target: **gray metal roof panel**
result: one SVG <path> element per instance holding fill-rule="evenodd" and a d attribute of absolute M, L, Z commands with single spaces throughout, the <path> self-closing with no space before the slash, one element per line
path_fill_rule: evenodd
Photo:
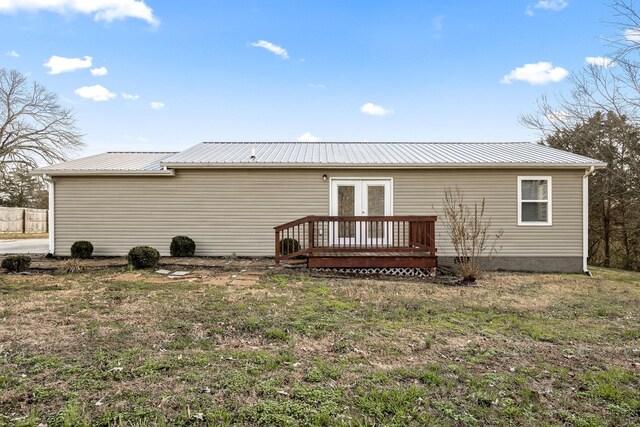
<path fill-rule="evenodd" d="M 109 173 L 122 172 L 146 172 L 150 173 L 163 171 L 164 167 L 161 165 L 161 161 L 170 157 L 177 152 L 108 152 L 61 163 L 42 167 L 34 170 L 33 173 L 38 174 L 50 174 L 74 172 L 105 172 Z"/>
<path fill-rule="evenodd" d="M 300 142 L 238 142 L 218 143 L 204 142 L 165 159 L 160 163 L 173 167 L 187 166 L 244 165 L 282 165 L 303 166 L 340 165 L 429 166 L 456 165 L 509 165 L 516 166 L 521 164 L 593 166 L 603 166 L 603 162 L 538 144 L 524 142 L 504 143 L 367 143 L 325 142 L 304 143 Z M 251 159 L 251 152 L 255 152 L 255 160 Z"/>

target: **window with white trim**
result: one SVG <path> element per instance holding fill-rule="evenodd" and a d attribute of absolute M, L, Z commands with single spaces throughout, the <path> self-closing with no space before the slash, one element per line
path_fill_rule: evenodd
<path fill-rule="evenodd" d="M 551 177 L 547 176 L 542 177 L 538 176 L 522 176 L 518 178 L 518 225 L 552 225 L 552 182 Z"/>

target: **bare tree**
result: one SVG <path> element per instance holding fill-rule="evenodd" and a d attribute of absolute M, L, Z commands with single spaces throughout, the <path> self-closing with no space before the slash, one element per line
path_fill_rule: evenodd
<path fill-rule="evenodd" d="M 558 131 L 572 128 L 588 119 L 598 112 L 612 112 L 619 116 L 624 116 L 633 124 L 640 124 L 640 56 L 640 13 L 634 0 L 613 0 L 611 4 L 614 18 L 606 23 L 613 28 L 613 35 L 603 40 L 610 48 L 609 61 L 598 64 L 587 64 L 583 69 L 569 76 L 570 92 L 562 93 L 551 99 L 546 96 L 539 98 L 536 111 L 519 117 L 522 125 L 539 132 L 542 139 Z"/>
<path fill-rule="evenodd" d="M 56 95 L 37 82 L 29 83 L 26 76 L 15 70 L 0 69 L 0 174 L 20 164 L 35 167 L 40 162 L 53 163 L 66 160 L 70 152 L 83 146 L 82 135 L 76 127 L 76 121 L 71 110 L 60 106 Z"/>
<path fill-rule="evenodd" d="M 504 231 L 498 230 L 495 234 L 491 234 L 491 218 L 485 218 L 486 201 L 483 197 L 481 204 L 474 203 L 472 208 L 466 204 L 463 193 L 457 188 L 446 188 L 444 194 L 444 215 L 446 219 L 445 226 L 448 232 L 457 257 L 457 268 L 462 276 L 464 282 L 472 282 L 482 275 L 483 266 L 497 254 L 501 248 L 496 246 Z"/>

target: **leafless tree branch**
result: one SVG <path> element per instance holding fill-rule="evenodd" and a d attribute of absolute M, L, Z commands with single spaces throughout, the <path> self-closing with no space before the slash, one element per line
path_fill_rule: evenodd
<path fill-rule="evenodd" d="M 66 160 L 70 153 L 82 147 L 82 135 L 78 130 L 72 110 L 63 108 L 59 103 L 56 95 L 37 82 L 29 83 L 26 76 L 15 70 L 0 69 L 0 173 L 4 173 L 14 165 L 25 164 L 35 168 L 40 162 L 53 163 Z"/>

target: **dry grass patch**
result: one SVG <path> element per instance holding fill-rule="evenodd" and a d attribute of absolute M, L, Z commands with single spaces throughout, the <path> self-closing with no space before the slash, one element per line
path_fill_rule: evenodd
<path fill-rule="evenodd" d="M 0 236 L 0 240 L 31 239 L 45 239 L 50 236 L 46 233 L 2 233 Z"/>
<path fill-rule="evenodd" d="M 489 274 L 472 287 L 451 287 L 420 280 L 309 277 L 293 271 L 237 268 L 224 271 L 200 268 L 184 280 L 169 279 L 151 272 L 101 271 L 68 275 L 0 276 L 0 425 L 204 425 L 426 425 L 537 425 L 546 423 L 572 425 L 616 425 L 640 423 L 640 274 L 597 269 L 595 278 L 571 275 Z"/>

